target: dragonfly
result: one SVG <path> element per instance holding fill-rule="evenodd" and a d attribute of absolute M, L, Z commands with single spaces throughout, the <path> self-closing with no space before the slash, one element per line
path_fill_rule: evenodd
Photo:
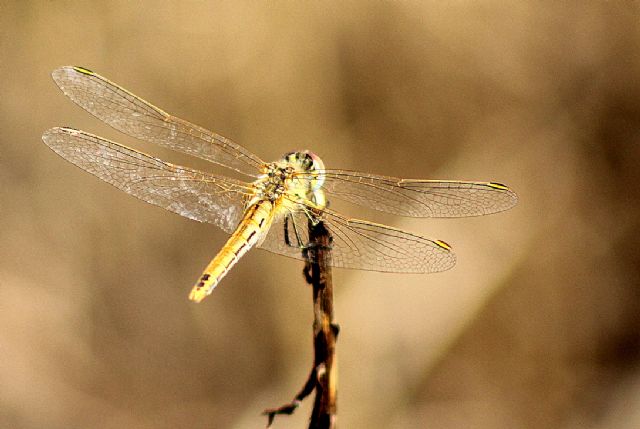
<path fill-rule="evenodd" d="M 450 244 L 377 223 L 348 217 L 329 208 L 328 202 L 333 198 L 394 215 L 423 218 L 480 216 L 507 210 L 517 203 L 517 194 L 502 183 L 488 182 L 404 179 L 354 171 L 326 168 L 318 156 L 307 150 L 289 152 L 277 161 L 267 162 L 230 139 L 171 115 L 85 67 L 65 66 L 52 71 L 52 78 L 66 96 L 82 108 L 113 128 L 130 136 L 202 159 L 239 173 L 246 181 L 173 164 L 87 132 L 67 127 L 57 127 L 47 130 L 42 137 L 44 143 L 63 158 L 121 190 L 142 200 L 190 219 L 215 225 L 231 235 L 226 243 L 205 269 L 190 292 L 189 299 L 199 302 L 209 295 L 228 272 L 248 250 L 255 247 L 300 260 L 309 260 L 309 226 L 322 222 L 331 236 L 330 266 L 383 272 L 426 273 L 445 271 L 454 266 L 456 259 Z"/>

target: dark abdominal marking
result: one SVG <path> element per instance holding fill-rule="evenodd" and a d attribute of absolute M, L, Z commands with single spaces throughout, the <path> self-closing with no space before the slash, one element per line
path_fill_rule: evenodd
<path fill-rule="evenodd" d="M 234 252 L 234 256 L 236 257 L 237 260 L 238 253 L 239 254 L 244 247 L 245 247 L 246 243 L 242 243 L 242 245 L 238 248 L 236 252 Z"/>

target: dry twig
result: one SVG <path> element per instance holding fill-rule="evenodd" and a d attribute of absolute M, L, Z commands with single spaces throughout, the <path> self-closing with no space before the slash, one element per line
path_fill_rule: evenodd
<path fill-rule="evenodd" d="M 331 429 L 335 428 L 337 389 L 337 371 L 335 353 L 335 348 L 339 327 L 333 321 L 333 289 L 330 262 L 331 235 L 322 222 L 315 224 L 309 221 L 309 244 L 305 250 L 308 258 L 303 272 L 306 280 L 312 287 L 314 308 L 314 321 L 313 325 L 314 343 L 314 363 L 306 383 L 293 401 L 278 408 L 265 410 L 264 414 L 268 416 L 268 428 L 273 422 L 277 414 L 292 414 L 304 398 L 316 391 L 313 410 L 311 415 L 309 429 Z"/>

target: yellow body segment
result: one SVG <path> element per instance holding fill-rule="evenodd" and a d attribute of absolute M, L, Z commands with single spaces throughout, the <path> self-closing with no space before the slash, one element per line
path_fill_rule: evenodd
<path fill-rule="evenodd" d="M 261 200 L 250 206 L 246 211 L 243 219 L 225 245 L 205 269 L 197 284 L 193 288 L 189 296 L 190 301 L 200 302 L 211 293 L 219 282 L 243 255 L 257 243 L 268 231 L 274 218 L 275 204 L 267 200 Z"/>

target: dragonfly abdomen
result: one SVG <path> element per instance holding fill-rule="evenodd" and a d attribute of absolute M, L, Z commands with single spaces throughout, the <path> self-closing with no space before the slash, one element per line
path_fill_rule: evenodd
<path fill-rule="evenodd" d="M 235 231 L 224 246 L 206 268 L 203 273 L 198 282 L 193 288 L 188 298 L 198 303 L 211 293 L 218 283 L 244 254 L 256 244 L 263 235 L 267 233 L 273 219 L 274 204 L 267 200 L 262 200 L 250 206 L 246 211 L 245 215 Z"/>

